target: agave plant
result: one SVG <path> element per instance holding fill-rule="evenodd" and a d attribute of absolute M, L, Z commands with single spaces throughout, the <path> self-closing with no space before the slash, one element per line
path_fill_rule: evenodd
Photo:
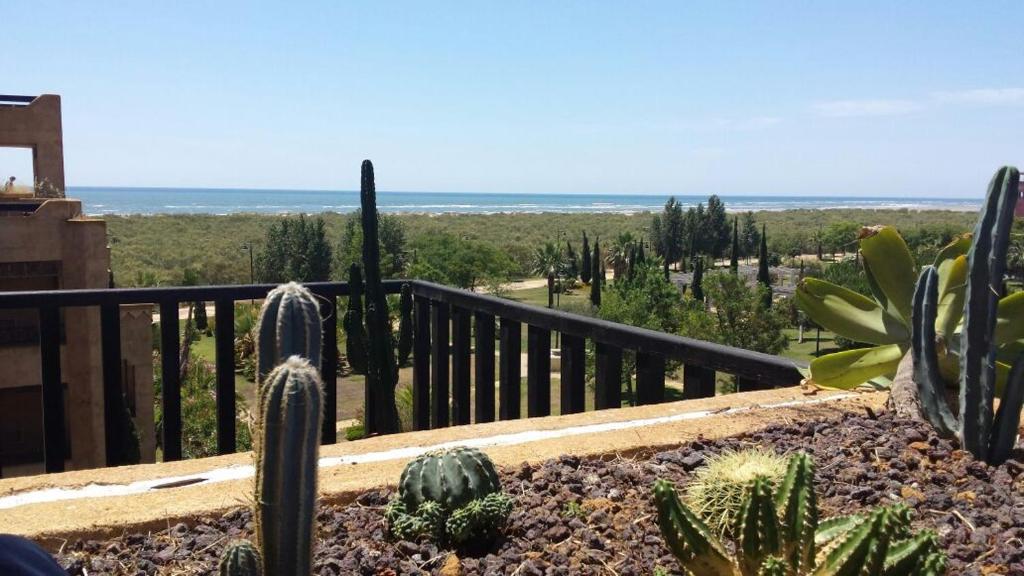
<path fill-rule="evenodd" d="M 859 236 L 860 252 L 872 299 L 844 287 L 816 278 L 804 278 L 797 287 L 795 298 L 797 306 L 817 324 L 847 339 L 874 345 L 870 347 L 843 351 L 816 358 L 810 365 L 810 382 L 825 388 L 849 389 L 867 383 L 886 387 L 911 345 L 912 302 L 916 277 L 914 260 L 905 242 L 893 227 L 864 227 Z M 967 254 L 971 244 L 971 234 L 965 234 L 956 238 L 938 253 L 933 264 L 939 275 L 939 304 L 935 324 L 936 333 L 947 344 L 940 355 L 944 374 L 952 379 L 957 372 L 955 339 L 963 309 L 967 268 Z"/>
<path fill-rule="evenodd" d="M 946 558 L 939 549 L 936 533 L 929 531 L 911 535 L 909 509 L 902 505 L 881 507 L 864 514 L 832 518 L 819 523 L 814 483 L 814 464 L 807 454 L 796 454 L 790 458 L 786 475 L 776 491 L 765 477 L 755 478 L 748 486 L 735 529 L 737 536 L 733 554 L 715 535 L 704 521 L 681 503 L 670 481 L 658 480 L 654 488 L 659 526 L 668 546 L 686 572 L 695 576 L 825 576 L 840 575 L 937 576 L 945 573 Z"/>

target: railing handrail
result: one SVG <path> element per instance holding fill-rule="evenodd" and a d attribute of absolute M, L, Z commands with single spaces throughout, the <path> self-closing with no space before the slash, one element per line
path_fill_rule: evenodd
<path fill-rule="evenodd" d="M 107 304 L 139 304 L 169 301 L 189 302 L 196 301 L 214 301 L 220 299 L 232 299 L 239 300 L 261 298 L 280 284 L 261 284 L 193 286 L 92 289 L 68 289 L 25 291 L 0 291 L 0 309 L 25 308 L 34 308 L 48 306 L 93 306 Z M 315 293 L 331 296 L 347 296 L 349 292 L 348 282 L 311 282 L 302 284 Z M 403 280 L 383 280 L 384 291 L 390 293 L 399 293 Z"/>
<path fill-rule="evenodd" d="M 513 320 L 558 332 L 586 338 L 632 350 L 656 354 L 676 360 L 696 362 L 705 367 L 749 377 L 768 378 L 774 382 L 778 379 L 775 375 L 806 366 L 791 359 L 633 326 L 559 310 L 545 308 L 421 280 L 411 281 L 413 293 L 427 298 Z"/>

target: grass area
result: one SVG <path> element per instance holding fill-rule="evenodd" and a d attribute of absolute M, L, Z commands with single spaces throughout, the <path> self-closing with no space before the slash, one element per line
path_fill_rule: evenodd
<path fill-rule="evenodd" d="M 817 357 L 816 350 L 818 349 L 817 334 L 817 330 L 804 330 L 804 341 L 800 343 L 798 337 L 798 331 L 795 327 L 783 330 L 789 339 L 789 347 L 781 353 L 782 356 L 806 362 L 809 362 Z M 823 330 L 820 333 L 820 352 L 822 355 L 837 351 L 834 342 L 834 335 L 830 332 Z"/>
<path fill-rule="evenodd" d="M 513 291 L 509 293 L 509 298 L 523 303 L 542 307 L 546 307 L 548 302 L 547 287 L 542 285 L 541 287 L 531 288 Z M 557 308 L 568 309 L 572 309 L 578 306 L 584 306 L 589 304 L 589 287 L 581 286 L 563 294 L 556 294 Z"/>

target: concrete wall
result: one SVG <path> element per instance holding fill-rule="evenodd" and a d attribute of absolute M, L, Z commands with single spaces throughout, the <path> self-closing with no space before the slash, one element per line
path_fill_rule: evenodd
<path fill-rule="evenodd" d="M 33 152 L 33 168 L 37 195 L 51 197 L 55 196 L 63 197 L 65 189 L 62 136 L 61 101 L 58 95 L 42 95 L 37 97 L 28 106 L 8 105 L 0 105 L 0 147 L 19 147 L 30 148 Z"/>
<path fill-rule="evenodd" d="M 25 201 L 26 212 L 0 212 L 0 263 L 58 262 L 58 289 L 107 288 L 109 280 L 110 256 L 104 221 L 86 217 L 82 214 L 80 201 L 67 199 Z M 79 469 L 105 465 L 105 451 L 103 413 L 103 392 L 99 312 L 96 307 L 64 309 L 65 343 L 61 351 L 62 380 L 67 384 L 67 416 L 72 456 L 68 468 Z M 140 434 L 143 461 L 152 462 L 154 457 L 153 391 L 151 306 L 122 307 L 122 356 L 135 388 L 136 424 Z M 40 385 L 39 354 L 37 345 L 0 346 L 0 389 Z M 4 279 L 0 278 L 0 290 L 18 288 L 4 285 Z M 11 468 L 5 467 L 4 476 L 11 475 Z"/>

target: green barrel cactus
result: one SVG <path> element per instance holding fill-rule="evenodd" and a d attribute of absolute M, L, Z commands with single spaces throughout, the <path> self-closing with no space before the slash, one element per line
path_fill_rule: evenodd
<path fill-rule="evenodd" d="M 762 448 L 755 448 L 736 451 L 727 451 L 709 458 L 705 465 L 696 470 L 691 481 L 685 488 L 685 501 L 697 514 L 704 518 L 719 537 L 735 536 L 733 532 L 750 482 L 759 477 L 766 478 L 773 488 L 779 485 L 787 472 L 788 463 L 786 458 Z"/>
<path fill-rule="evenodd" d="M 237 540 L 229 544 L 222 555 L 219 566 L 219 576 L 262 576 L 261 558 L 258 551 L 252 543 L 246 540 Z"/>
<path fill-rule="evenodd" d="M 407 465 L 400 478 L 398 496 L 390 502 L 385 514 L 391 534 L 400 539 L 413 540 L 426 536 L 440 543 L 448 542 L 457 545 L 485 544 L 493 539 L 503 526 L 512 509 L 512 499 L 501 492 L 500 481 L 492 462 L 485 454 L 474 448 L 458 447 L 420 455 Z"/>
<path fill-rule="evenodd" d="M 257 382 L 262 384 L 264 377 L 276 366 L 295 354 L 307 359 L 318 371 L 321 365 L 322 327 L 318 304 L 312 293 L 294 281 L 280 286 L 269 292 L 260 312 L 260 319 L 257 331 Z"/>
<path fill-rule="evenodd" d="M 945 558 L 938 548 L 937 535 L 927 530 L 915 536 L 911 534 L 909 508 L 899 505 L 878 508 L 865 515 L 847 516 L 819 522 L 814 483 L 814 467 L 811 458 L 804 453 L 790 457 L 786 475 L 779 487 L 773 490 L 770 482 L 762 477 L 755 478 L 748 486 L 735 529 L 736 539 L 732 554 L 701 518 L 680 501 L 672 484 L 663 480 L 656 481 L 654 490 L 659 526 L 669 549 L 675 555 L 686 572 L 695 576 L 798 576 L 867 575 L 938 576 L 945 573 Z"/>
<path fill-rule="evenodd" d="M 1017 438 L 1024 393 L 1024 292 L 1003 297 L 1007 254 L 1020 180 L 1018 169 L 1003 166 L 995 175 L 989 187 L 986 201 L 974 232 L 974 243 L 969 252 L 965 302 L 963 306 L 963 325 L 959 340 L 959 409 L 956 417 L 946 402 L 946 384 L 940 358 L 940 351 L 950 345 L 935 329 L 937 317 L 942 314 L 941 273 L 934 267 L 926 267 L 919 277 L 914 294 L 912 352 L 914 363 L 913 375 L 924 414 L 941 435 L 958 436 L 963 448 L 979 459 L 995 464 L 1002 463 L 1009 457 Z M 994 412 L 996 394 L 1001 394 L 999 408 Z"/>
<path fill-rule="evenodd" d="M 323 389 L 317 369 L 305 359 L 293 355 L 266 377 L 260 424 L 260 448 L 256 453 L 256 530 L 263 557 L 264 572 L 269 575 L 310 575 L 317 490 L 317 465 L 320 431 L 323 414 Z"/>

